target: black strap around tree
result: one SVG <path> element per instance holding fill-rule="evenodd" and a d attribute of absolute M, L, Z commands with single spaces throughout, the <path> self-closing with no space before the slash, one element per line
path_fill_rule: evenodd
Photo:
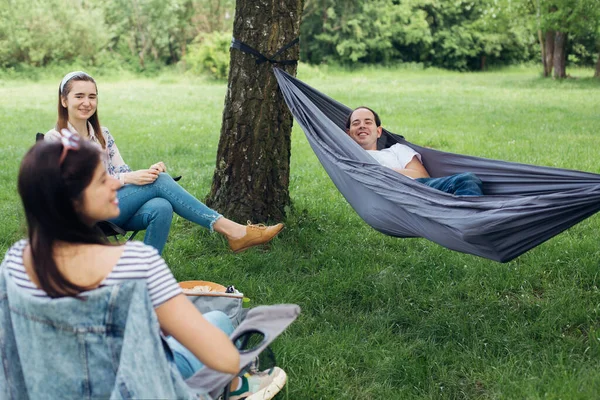
<path fill-rule="evenodd" d="M 231 47 L 252 55 L 256 57 L 256 64 L 261 64 L 265 62 L 268 62 L 272 64 L 289 65 L 296 64 L 299 60 L 275 60 L 278 56 L 299 42 L 299 38 L 298 37 L 293 40 L 281 48 L 274 54 L 270 57 L 264 55 L 255 49 L 244 43 L 232 37 Z"/>

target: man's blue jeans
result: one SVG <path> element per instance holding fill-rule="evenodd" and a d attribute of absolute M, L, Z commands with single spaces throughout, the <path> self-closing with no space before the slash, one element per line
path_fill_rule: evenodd
<path fill-rule="evenodd" d="M 185 190 L 166 173 L 160 173 L 158 178 L 152 184 L 140 185 L 127 184 L 117 191 L 117 196 L 119 201 L 120 215 L 111 221 L 125 230 L 146 230 L 144 243 L 153 246 L 161 254 L 165 245 L 170 228 L 173 212 L 190 221 L 212 230 L 213 225 L 222 215 L 209 208 Z"/>
<path fill-rule="evenodd" d="M 184 380 L 190 377 L 197 371 L 204 366 L 191 351 L 186 348 L 171 336 L 168 336 L 167 342 L 173 353 L 175 363 Z M 207 321 L 221 330 L 227 335 L 229 336 L 233 333 L 234 329 L 230 319 L 226 314 L 220 311 L 211 311 L 202 315 L 207 319 Z"/>
<path fill-rule="evenodd" d="M 482 182 L 474 173 L 462 173 L 444 177 L 434 178 L 417 178 L 415 180 L 426 185 L 444 192 L 461 196 L 479 196 L 483 195 L 482 186 Z"/>

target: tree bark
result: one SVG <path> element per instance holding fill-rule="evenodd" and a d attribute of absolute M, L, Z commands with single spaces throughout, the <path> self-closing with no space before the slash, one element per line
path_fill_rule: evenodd
<path fill-rule="evenodd" d="M 545 39 L 544 43 L 545 47 L 544 55 L 545 53 L 544 64 L 544 77 L 552 77 L 552 72 L 554 61 L 554 57 L 555 41 L 556 31 L 547 31 L 545 34 Z"/>
<path fill-rule="evenodd" d="M 544 36 L 541 30 L 537 31 L 538 36 L 538 40 L 540 45 L 541 53 L 541 61 L 542 61 L 544 77 L 547 77 L 546 72 L 546 51 L 545 47 Z"/>
<path fill-rule="evenodd" d="M 566 72 L 566 47 L 567 33 L 557 31 L 555 36 L 554 47 L 554 78 L 558 79 L 562 79 L 567 77 Z"/>
<path fill-rule="evenodd" d="M 537 26 L 538 40 L 540 44 L 541 55 L 541 59 L 543 66 L 543 77 L 549 77 L 551 73 L 551 66 L 548 70 L 548 65 L 552 65 L 548 62 L 548 58 L 547 54 L 548 50 L 547 43 L 549 39 L 548 32 L 542 32 L 541 25 L 541 7 L 540 0 L 536 0 L 536 8 Z M 553 41 L 553 34 L 552 36 L 551 36 Z M 552 46 L 553 49 L 553 43 Z"/>
<path fill-rule="evenodd" d="M 599 51 L 598 59 L 596 65 L 596 67 L 594 77 L 599 78 L 600 78 L 600 53 Z"/>
<path fill-rule="evenodd" d="M 231 48 L 229 77 L 216 163 L 211 190 L 207 204 L 229 218 L 241 222 L 248 220 L 259 222 L 270 220 L 279 221 L 285 217 L 285 210 L 290 203 L 289 192 L 289 180 L 292 118 L 279 89 L 270 63 L 257 64 L 254 56 Z M 236 39 L 254 48 L 266 56 L 270 56 L 298 36 L 304 0 L 237 0 L 233 34 Z M 280 55 L 278 59 L 299 59 L 299 46 L 295 45 Z M 296 75 L 296 65 L 279 66 L 292 75 Z"/>

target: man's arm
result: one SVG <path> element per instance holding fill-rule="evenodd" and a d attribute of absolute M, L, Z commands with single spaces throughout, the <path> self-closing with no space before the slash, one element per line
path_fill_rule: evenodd
<path fill-rule="evenodd" d="M 412 178 L 426 178 L 430 177 L 427 171 L 416 155 L 415 155 L 408 164 L 406 164 L 405 168 L 393 168 L 393 170 L 399 173 Z"/>

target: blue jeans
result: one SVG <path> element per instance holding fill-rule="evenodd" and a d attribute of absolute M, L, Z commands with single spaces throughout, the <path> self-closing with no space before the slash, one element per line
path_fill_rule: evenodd
<path fill-rule="evenodd" d="M 110 221 L 126 230 L 146 230 L 144 243 L 153 246 L 161 255 L 165 245 L 170 228 L 173 212 L 190 221 L 212 230 L 213 225 L 222 215 L 209 208 L 185 190 L 166 173 L 160 173 L 158 177 L 153 183 L 146 185 L 138 185 L 128 184 L 116 191 L 119 202 L 120 216 Z"/>
<path fill-rule="evenodd" d="M 473 173 L 468 172 L 437 178 L 417 178 L 415 180 L 426 185 L 444 192 L 461 196 L 479 196 L 483 195 L 482 186 L 482 181 Z"/>
<path fill-rule="evenodd" d="M 184 379 L 191 377 L 197 371 L 204 366 L 192 353 L 175 339 L 172 337 L 167 337 L 167 343 L 173 352 L 174 360 L 179 371 Z M 211 323 L 229 336 L 234 332 L 234 328 L 228 316 L 224 313 L 220 311 L 211 311 L 202 315 Z"/>

